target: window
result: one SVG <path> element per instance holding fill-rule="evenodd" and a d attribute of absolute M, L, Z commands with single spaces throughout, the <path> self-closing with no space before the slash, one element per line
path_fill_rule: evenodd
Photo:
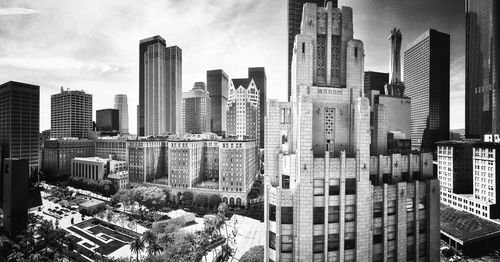
<path fill-rule="evenodd" d="M 392 178 L 391 174 L 383 174 L 383 183 L 390 184 L 391 184 Z"/>
<path fill-rule="evenodd" d="M 373 205 L 373 217 L 375 218 L 382 217 L 383 215 L 383 202 L 374 202 Z"/>
<path fill-rule="evenodd" d="M 284 224 L 293 224 L 293 207 L 281 207 L 281 223 Z"/>
<path fill-rule="evenodd" d="M 345 208 L 345 222 L 351 222 L 355 220 L 355 213 L 356 215 L 355 205 L 346 205 Z"/>
<path fill-rule="evenodd" d="M 339 221 L 339 206 L 329 206 L 328 211 L 328 223 L 338 223 Z"/>
<path fill-rule="evenodd" d="M 313 210 L 313 224 L 324 224 L 324 207 L 314 207 Z"/>
<path fill-rule="evenodd" d="M 413 236 L 414 234 L 414 221 L 408 221 L 407 224 L 407 237 Z"/>
<path fill-rule="evenodd" d="M 355 233 L 345 233 L 344 238 L 344 250 L 354 249 L 355 247 Z"/>
<path fill-rule="evenodd" d="M 272 221 L 276 221 L 276 206 L 271 204 L 269 206 L 269 220 Z"/>
<path fill-rule="evenodd" d="M 324 194 L 324 179 L 314 179 L 313 182 L 314 189 L 313 190 L 314 196 L 323 196 Z"/>
<path fill-rule="evenodd" d="M 339 180 L 337 179 L 333 180 L 330 180 L 329 191 L 329 195 L 339 195 L 340 191 L 340 189 Z"/>
<path fill-rule="evenodd" d="M 345 181 L 346 188 L 345 189 L 345 194 L 347 195 L 352 194 L 356 194 L 356 178 L 347 178 Z"/>
<path fill-rule="evenodd" d="M 284 253 L 291 253 L 293 249 L 293 236 L 291 235 L 283 235 L 281 238 L 281 252 Z"/>
<path fill-rule="evenodd" d="M 322 253 L 324 249 L 324 235 L 320 235 L 318 236 L 313 236 L 313 252 L 316 253 Z"/>
<path fill-rule="evenodd" d="M 339 247 L 339 234 L 329 234 L 328 237 L 328 251 L 338 251 Z"/>
<path fill-rule="evenodd" d="M 285 189 L 289 189 L 290 187 L 290 176 L 286 175 L 282 175 L 282 188 Z"/>
<path fill-rule="evenodd" d="M 388 201 L 387 213 L 388 217 L 390 215 L 394 215 L 396 211 L 396 201 L 394 200 L 388 200 L 387 203 Z"/>
<path fill-rule="evenodd" d="M 273 232 L 269 231 L 269 248 L 270 248 L 274 250 L 277 248 L 275 248 L 276 234 Z"/>

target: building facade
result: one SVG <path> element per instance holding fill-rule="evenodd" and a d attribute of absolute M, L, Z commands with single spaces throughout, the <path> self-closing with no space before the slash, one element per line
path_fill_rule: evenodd
<path fill-rule="evenodd" d="M 2 164 L 4 158 L 12 158 L 27 159 L 30 170 L 36 169 L 39 164 L 39 157 L 38 153 L 39 145 L 39 86 L 11 81 L 0 85 L 0 176 L 3 172 Z"/>
<path fill-rule="evenodd" d="M 500 17 L 500 2 L 493 0 L 484 0 L 480 1 L 466 0 L 466 75 L 465 79 L 466 87 L 466 111 L 465 121 L 467 138 L 481 138 L 484 134 L 500 132 L 500 93 L 498 89 L 500 75 L 499 72 L 499 60 L 498 55 L 500 43 L 499 21 Z"/>
<path fill-rule="evenodd" d="M 182 133 L 201 133 L 210 132 L 210 121 L 211 103 L 209 95 L 203 82 L 197 82 L 193 87 L 193 89 L 188 92 L 183 92 L 183 102 L 182 106 L 183 110 L 183 124 Z"/>
<path fill-rule="evenodd" d="M 119 132 L 122 134 L 129 134 L 128 110 L 128 108 L 127 95 L 123 94 L 116 94 L 114 98 L 114 109 L 120 110 L 119 111 Z"/>
<path fill-rule="evenodd" d="M 385 85 L 389 83 L 389 74 L 380 72 L 366 71 L 364 74 L 364 93 L 367 94 L 372 90 L 377 90 L 380 94 L 384 95 L 385 93 L 385 88 L 384 90 Z"/>
<path fill-rule="evenodd" d="M 127 140 L 117 139 L 96 139 L 95 142 L 95 156 L 102 158 L 110 158 L 118 160 L 127 161 L 128 159 L 128 151 Z"/>
<path fill-rule="evenodd" d="M 92 94 L 87 94 L 83 91 L 65 90 L 61 87 L 61 92 L 51 96 L 51 138 L 66 138 L 70 137 L 81 138 L 88 138 L 89 132 L 93 131 L 92 116 Z"/>
<path fill-rule="evenodd" d="M 109 174 L 119 172 L 126 171 L 127 168 L 126 161 L 122 161 L 97 157 L 93 157 L 79 158 L 78 157 L 71 160 L 71 177 L 80 177 L 92 180 L 100 181 L 101 180 L 106 179 Z"/>
<path fill-rule="evenodd" d="M 168 173 L 167 167 L 168 160 L 167 141 L 160 139 L 145 139 L 141 140 L 128 140 L 128 154 L 129 176 L 129 182 L 140 183 L 156 181 L 160 183 L 168 178 Z"/>
<path fill-rule="evenodd" d="M 117 190 L 124 189 L 127 187 L 129 180 L 128 171 L 119 171 L 121 172 L 112 173 L 108 175 L 107 179 L 111 181 Z"/>
<path fill-rule="evenodd" d="M 3 168 L 4 170 L 2 180 L 3 178 L 3 207 L 2 205 L 3 213 L 3 228 L 13 237 L 17 236 L 27 229 L 29 194 L 29 159 L 6 158 Z"/>
<path fill-rule="evenodd" d="M 260 99 L 259 90 L 253 79 L 232 79 L 230 83 L 229 92 L 229 97 L 227 111 L 227 136 L 237 137 L 241 139 L 246 138 L 260 141 Z"/>
<path fill-rule="evenodd" d="M 229 82 L 227 74 L 221 69 L 216 70 L 211 70 L 207 71 L 207 90 L 209 94 L 211 103 L 210 110 L 211 124 L 211 132 L 221 136 L 226 134 L 227 128 L 227 115 L 226 115 L 228 99 L 228 94 Z"/>
<path fill-rule="evenodd" d="M 335 8 L 328 2 L 324 8 L 307 2 L 303 7 L 302 27 L 295 40 L 291 70 L 292 95 L 290 103 L 269 102 L 265 133 L 265 184 L 264 221 L 266 229 L 266 241 L 264 245 L 264 261 L 439 261 L 439 185 L 437 179 L 432 178 L 432 158 L 431 154 L 411 155 L 370 156 L 370 101 L 363 95 L 364 49 L 362 41 L 353 39 L 352 9 L 348 7 Z"/>
<path fill-rule="evenodd" d="M 104 109 L 100 110 L 96 110 L 96 131 L 108 132 L 112 132 L 119 133 L 120 127 L 119 118 L 120 120 L 120 111 L 117 109 Z"/>
<path fill-rule="evenodd" d="M 139 91 L 138 122 L 138 136 L 163 136 L 180 131 L 182 118 L 182 50 L 176 46 L 167 47 L 164 39 L 158 36 L 140 40 Z"/>
<path fill-rule="evenodd" d="M 47 175 L 55 177 L 60 176 L 69 176 L 71 173 L 71 160 L 77 157 L 91 157 L 95 156 L 95 141 L 91 140 L 65 139 L 59 139 L 55 140 L 47 140 L 44 142 L 43 155 L 43 160 L 41 169 Z"/>
<path fill-rule="evenodd" d="M 267 112 L 267 79 L 264 67 L 257 67 L 253 68 L 248 68 L 248 75 L 249 79 L 253 79 L 255 83 L 259 90 L 259 96 L 260 118 L 259 123 L 260 121 L 259 133 L 260 131 L 259 138 L 260 136 L 259 148 L 262 149 L 264 148 L 264 117 Z"/>
<path fill-rule="evenodd" d="M 449 139 L 449 119 L 450 65 L 450 35 L 430 29 L 413 41 L 408 47 L 404 53 L 404 75 L 406 90 L 406 95 L 412 99 L 411 106 L 411 130 L 412 148 L 416 150 L 427 152 L 435 150 L 435 142 Z"/>

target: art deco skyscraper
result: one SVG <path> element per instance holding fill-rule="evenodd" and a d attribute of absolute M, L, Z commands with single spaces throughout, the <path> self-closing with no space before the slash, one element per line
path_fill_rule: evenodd
<path fill-rule="evenodd" d="M 258 88 L 259 92 L 260 121 L 259 127 L 260 131 L 260 144 L 259 146 L 262 150 L 264 147 L 264 116 L 267 112 L 267 80 L 265 71 L 265 67 L 257 67 L 253 68 L 248 68 L 248 75 L 249 79 L 253 79 Z"/>
<path fill-rule="evenodd" d="M 92 94 L 87 94 L 83 91 L 69 90 L 70 89 L 64 90 L 61 86 L 61 92 L 51 96 L 51 138 L 73 137 L 80 138 L 88 138 L 89 134 L 93 127 L 92 118 Z"/>
<path fill-rule="evenodd" d="M 335 8 L 337 7 L 337 0 L 325 0 L 288 0 L 288 8 L 287 12 L 288 26 L 288 84 L 288 93 L 287 99 L 290 100 L 292 90 L 291 83 L 291 66 L 293 51 L 294 39 L 296 35 L 300 33 L 300 28 L 302 19 L 302 15 L 303 7 L 304 3 L 315 3 L 319 6 L 324 6 L 326 2 L 331 2 L 331 6 Z"/>
<path fill-rule="evenodd" d="M 207 71 L 207 90 L 208 90 L 211 102 L 210 113 L 211 120 L 210 122 L 211 128 L 211 132 L 215 133 L 219 135 L 225 135 L 227 130 L 227 115 L 226 115 L 228 99 L 228 94 L 229 82 L 227 74 L 221 69 L 216 70 L 211 70 Z"/>
<path fill-rule="evenodd" d="M 324 7 L 311 3 L 306 3 L 303 10 L 302 27 L 295 39 L 291 71 L 293 92 L 291 102 L 281 103 L 275 100 L 269 101 L 265 125 L 265 149 L 264 222 L 266 230 L 266 241 L 264 245 L 265 261 L 439 261 L 439 183 L 432 175 L 432 155 L 428 153 L 420 155 L 403 155 L 399 154 L 370 156 L 370 103 L 363 93 L 364 55 L 364 44 L 359 40 L 353 39 L 352 9 L 348 7 L 334 8 L 329 3 Z"/>
<path fill-rule="evenodd" d="M 499 83 L 500 77 L 499 66 L 500 60 L 499 56 L 500 52 L 500 3 L 495 0 L 466 0 L 466 106 L 465 120 L 466 128 L 466 137 L 473 138 L 479 138 L 484 134 L 500 132 L 500 94 Z"/>
<path fill-rule="evenodd" d="M 11 81 L 0 85 L 0 167 L 5 158 L 12 158 L 27 159 L 30 168 L 34 168 L 38 166 L 39 130 L 39 86 Z M 0 168 L 1 175 L 4 168 Z"/>
<path fill-rule="evenodd" d="M 449 117 L 450 111 L 449 107 L 450 75 L 450 35 L 430 29 L 416 39 L 409 45 L 404 53 L 404 75 L 406 90 L 406 95 L 411 98 L 411 143 L 413 149 L 420 150 L 424 152 L 428 152 L 435 149 L 435 142 L 449 139 Z"/>
<path fill-rule="evenodd" d="M 176 46 L 166 47 L 166 43 L 164 39 L 159 36 L 155 36 L 140 41 L 139 87 L 138 126 L 138 135 L 143 136 L 163 136 L 169 134 L 174 134 L 180 131 L 182 119 L 182 50 Z"/>
<path fill-rule="evenodd" d="M 119 111 L 119 122 L 120 130 L 119 130 L 121 134 L 128 134 L 129 132 L 128 114 L 128 110 L 127 95 L 123 94 L 116 94 L 114 98 L 114 109 L 118 109 Z"/>

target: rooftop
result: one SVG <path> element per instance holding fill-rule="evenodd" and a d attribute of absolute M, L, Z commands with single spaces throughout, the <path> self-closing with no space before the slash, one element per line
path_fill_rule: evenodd
<path fill-rule="evenodd" d="M 441 231 L 462 242 L 461 244 L 473 242 L 483 239 L 485 239 L 500 235 L 500 224 L 495 223 L 479 217 L 467 212 L 454 209 L 454 208 L 441 204 L 440 221 L 441 219 Z"/>

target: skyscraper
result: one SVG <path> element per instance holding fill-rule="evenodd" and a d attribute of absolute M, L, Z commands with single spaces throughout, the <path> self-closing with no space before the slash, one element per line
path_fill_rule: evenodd
<path fill-rule="evenodd" d="M 207 89 L 209 93 L 211 104 L 210 111 L 211 109 L 210 116 L 211 118 L 210 123 L 211 127 L 211 132 L 215 133 L 219 135 L 225 135 L 227 128 L 227 114 L 226 116 L 228 97 L 228 91 L 229 83 L 227 74 L 221 69 L 216 70 L 211 70 L 207 71 Z"/>
<path fill-rule="evenodd" d="M 378 90 L 381 94 L 385 94 L 384 87 L 385 85 L 389 83 L 389 74 L 387 73 L 368 71 L 366 71 L 364 75 L 364 92 L 366 96 L 371 90 Z"/>
<path fill-rule="evenodd" d="M 3 164 L 5 158 L 27 159 L 30 171 L 36 169 L 39 164 L 39 156 L 38 152 L 39 148 L 39 86 L 18 82 L 10 81 L 0 85 L 0 185 L 0 189 L 3 188 L 4 176 L 4 168 Z M 0 198 L 4 195 L 0 193 Z"/>
<path fill-rule="evenodd" d="M 96 131 L 114 132 L 118 133 L 120 128 L 120 124 L 119 119 L 120 121 L 119 110 L 117 109 L 104 109 L 100 110 L 96 110 Z"/>
<path fill-rule="evenodd" d="M 327 2 L 332 2 L 331 6 L 336 9 L 338 0 L 325 0 L 288 0 L 288 11 L 287 15 L 288 21 L 288 81 L 288 94 L 287 98 L 290 102 L 291 90 L 292 92 L 291 83 L 291 66 L 293 51 L 294 39 L 296 35 L 300 33 L 300 26 L 302 19 L 302 15 L 303 7 L 304 3 L 315 3 L 319 6 L 323 6 Z"/>
<path fill-rule="evenodd" d="M 258 145 L 262 150 L 264 147 L 264 116 L 267 111 L 267 80 L 264 67 L 257 67 L 253 68 L 248 68 L 248 75 L 249 79 L 253 79 L 259 91 L 259 96 L 260 118 L 260 136 L 259 134 L 260 140 L 260 145 Z"/>
<path fill-rule="evenodd" d="M 404 53 L 404 75 L 406 90 L 406 95 L 411 98 L 411 140 L 412 148 L 426 152 L 430 151 L 435 149 L 435 142 L 449 139 L 449 112 L 450 70 L 450 35 L 430 29 L 415 39 L 407 48 Z"/>
<path fill-rule="evenodd" d="M 255 139 L 259 145 L 260 127 L 260 106 L 259 99 L 260 99 L 258 87 L 253 79 L 243 78 L 241 79 L 232 79 L 230 83 L 229 92 L 229 99 L 227 113 L 227 135 L 237 137 L 240 139 L 246 138 L 247 139 Z"/>
<path fill-rule="evenodd" d="M 209 95 L 206 89 L 205 83 L 201 82 L 196 82 L 193 87 L 193 89 L 188 92 L 183 92 L 183 133 L 197 133 L 210 132 L 210 108 L 211 104 Z"/>
<path fill-rule="evenodd" d="M 26 229 L 27 225 L 29 194 L 29 174 L 28 159 L 6 158 L 3 168 L 3 225 L 6 231 L 13 237 L 19 235 Z"/>
<path fill-rule="evenodd" d="M 466 137 L 473 138 L 479 138 L 484 134 L 500 132 L 500 99 L 499 82 L 500 78 L 499 67 L 500 60 L 499 56 L 500 36 L 500 2 L 493 0 L 466 0 L 466 97 L 465 95 L 466 105 L 465 121 L 466 129 Z"/>
<path fill-rule="evenodd" d="M 87 94 L 83 91 L 65 90 L 61 87 L 61 92 L 51 96 L 51 138 L 73 137 L 80 138 L 87 138 L 92 130 L 92 94 Z"/>
<path fill-rule="evenodd" d="M 292 66 L 292 101 L 283 103 L 273 100 L 269 101 L 265 125 L 265 150 L 264 221 L 266 232 L 266 241 L 264 245 L 264 261 L 439 261 L 439 183 L 432 175 L 432 155 L 428 153 L 417 155 L 403 155 L 399 154 L 370 156 L 370 107 L 368 99 L 363 95 L 364 45 L 360 40 L 353 39 L 352 9 L 348 7 L 334 8 L 329 3 L 324 7 L 311 3 L 305 3 L 301 31 L 295 38 Z"/>
<path fill-rule="evenodd" d="M 143 136 L 161 136 L 179 132 L 182 121 L 182 51 L 179 47 L 175 46 L 166 47 L 166 43 L 164 39 L 159 36 L 154 36 L 140 41 L 139 50 L 140 54 L 139 77 L 139 95 L 138 118 L 138 135 Z"/>
<path fill-rule="evenodd" d="M 129 132 L 128 114 L 128 110 L 127 95 L 123 94 L 116 94 L 114 98 L 114 109 L 118 109 L 119 111 L 119 130 L 121 134 L 128 134 Z"/>

